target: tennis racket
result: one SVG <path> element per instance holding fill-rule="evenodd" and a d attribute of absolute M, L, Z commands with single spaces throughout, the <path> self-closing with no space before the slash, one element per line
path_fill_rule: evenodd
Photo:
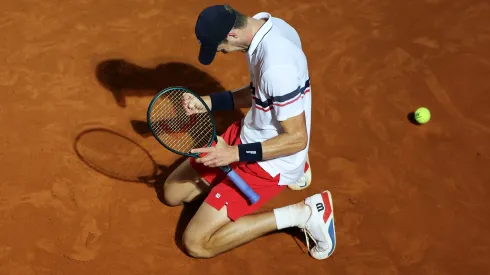
<path fill-rule="evenodd" d="M 147 112 L 147 122 L 152 133 L 159 143 L 172 152 L 181 155 L 189 157 L 199 158 L 199 154 L 191 153 L 192 149 L 207 147 L 211 147 L 214 141 L 217 143 L 216 125 L 211 112 L 200 96 L 186 88 L 182 87 L 169 87 L 158 93 L 152 100 L 149 105 Z M 224 171 L 227 175 L 248 199 L 254 205 L 260 198 L 238 174 L 228 166 L 218 167 Z M 205 108 L 205 112 L 196 114 L 188 115 L 183 104 L 185 94 L 192 96 L 199 100 Z"/>

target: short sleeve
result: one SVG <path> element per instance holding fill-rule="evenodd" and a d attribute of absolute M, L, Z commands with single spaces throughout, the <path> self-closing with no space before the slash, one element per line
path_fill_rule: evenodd
<path fill-rule="evenodd" d="M 262 86 L 264 91 L 269 98 L 268 102 L 278 121 L 283 121 L 300 114 L 305 110 L 303 99 L 302 88 L 299 79 L 299 75 L 296 68 L 292 66 L 278 66 L 267 70 L 263 75 L 262 80 Z"/>

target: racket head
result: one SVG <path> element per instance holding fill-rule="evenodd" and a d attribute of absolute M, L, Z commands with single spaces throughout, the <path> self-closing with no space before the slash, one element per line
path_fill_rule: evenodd
<path fill-rule="evenodd" d="M 217 140 L 216 127 L 214 119 L 210 110 L 202 98 L 194 92 L 182 86 L 174 86 L 161 90 L 151 101 L 147 110 L 147 123 L 153 135 L 160 144 L 170 151 L 177 154 L 185 156 L 198 158 L 199 154 L 190 152 L 191 149 L 206 147 L 210 147 Z M 182 102 L 184 93 L 190 94 L 200 101 L 205 108 L 206 112 L 189 116 L 185 113 Z M 186 146 L 178 146 L 178 140 Z M 201 131 L 206 135 L 200 135 Z M 200 140 L 192 142 L 196 138 Z"/>

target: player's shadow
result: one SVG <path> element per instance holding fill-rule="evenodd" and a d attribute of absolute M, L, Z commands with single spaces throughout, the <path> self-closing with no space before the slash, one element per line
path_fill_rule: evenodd
<path fill-rule="evenodd" d="M 159 91 L 171 86 L 183 86 L 202 96 L 215 92 L 223 91 L 227 90 L 215 78 L 192 65 L 179 62 L 173 62 L 163 63 L 151 68 L 143 67 L 129 62 L 123 59 L 109 59 L 98 64 L 96 70 L 96 76 L 101 85 L 113 94 L 116 104 L 122 107 L 127 107 L 127 97 L 148 97 L 148 104 Z M 218 112 L 213 113 L 215 120 L 218 134 L 222 133 L 230 124 L 244 117 L 240 111 L 236 111 Z M 135 131 L 142 136 L 146 137 L 152 135 L 145 121 L 137 120 L 132 120 L 131 123 Z"/>

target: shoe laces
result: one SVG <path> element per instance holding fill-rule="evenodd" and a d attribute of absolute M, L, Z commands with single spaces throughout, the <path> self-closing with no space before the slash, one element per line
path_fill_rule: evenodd
<path fill-rule="evenodd" d="M 318 252 L 324 252 L 328 250 L 318 245 L 318 243 L 316 240 L 309 231 L 305 228 L 303 228 L 302 231 L 303 231 L 305 235 L 306 243 L 308 251 L 314 250 Z M 310 245 L 309 241 L 310 237 L 313 242 L 314 242 L 315 246 L 310 249 Z"/>

